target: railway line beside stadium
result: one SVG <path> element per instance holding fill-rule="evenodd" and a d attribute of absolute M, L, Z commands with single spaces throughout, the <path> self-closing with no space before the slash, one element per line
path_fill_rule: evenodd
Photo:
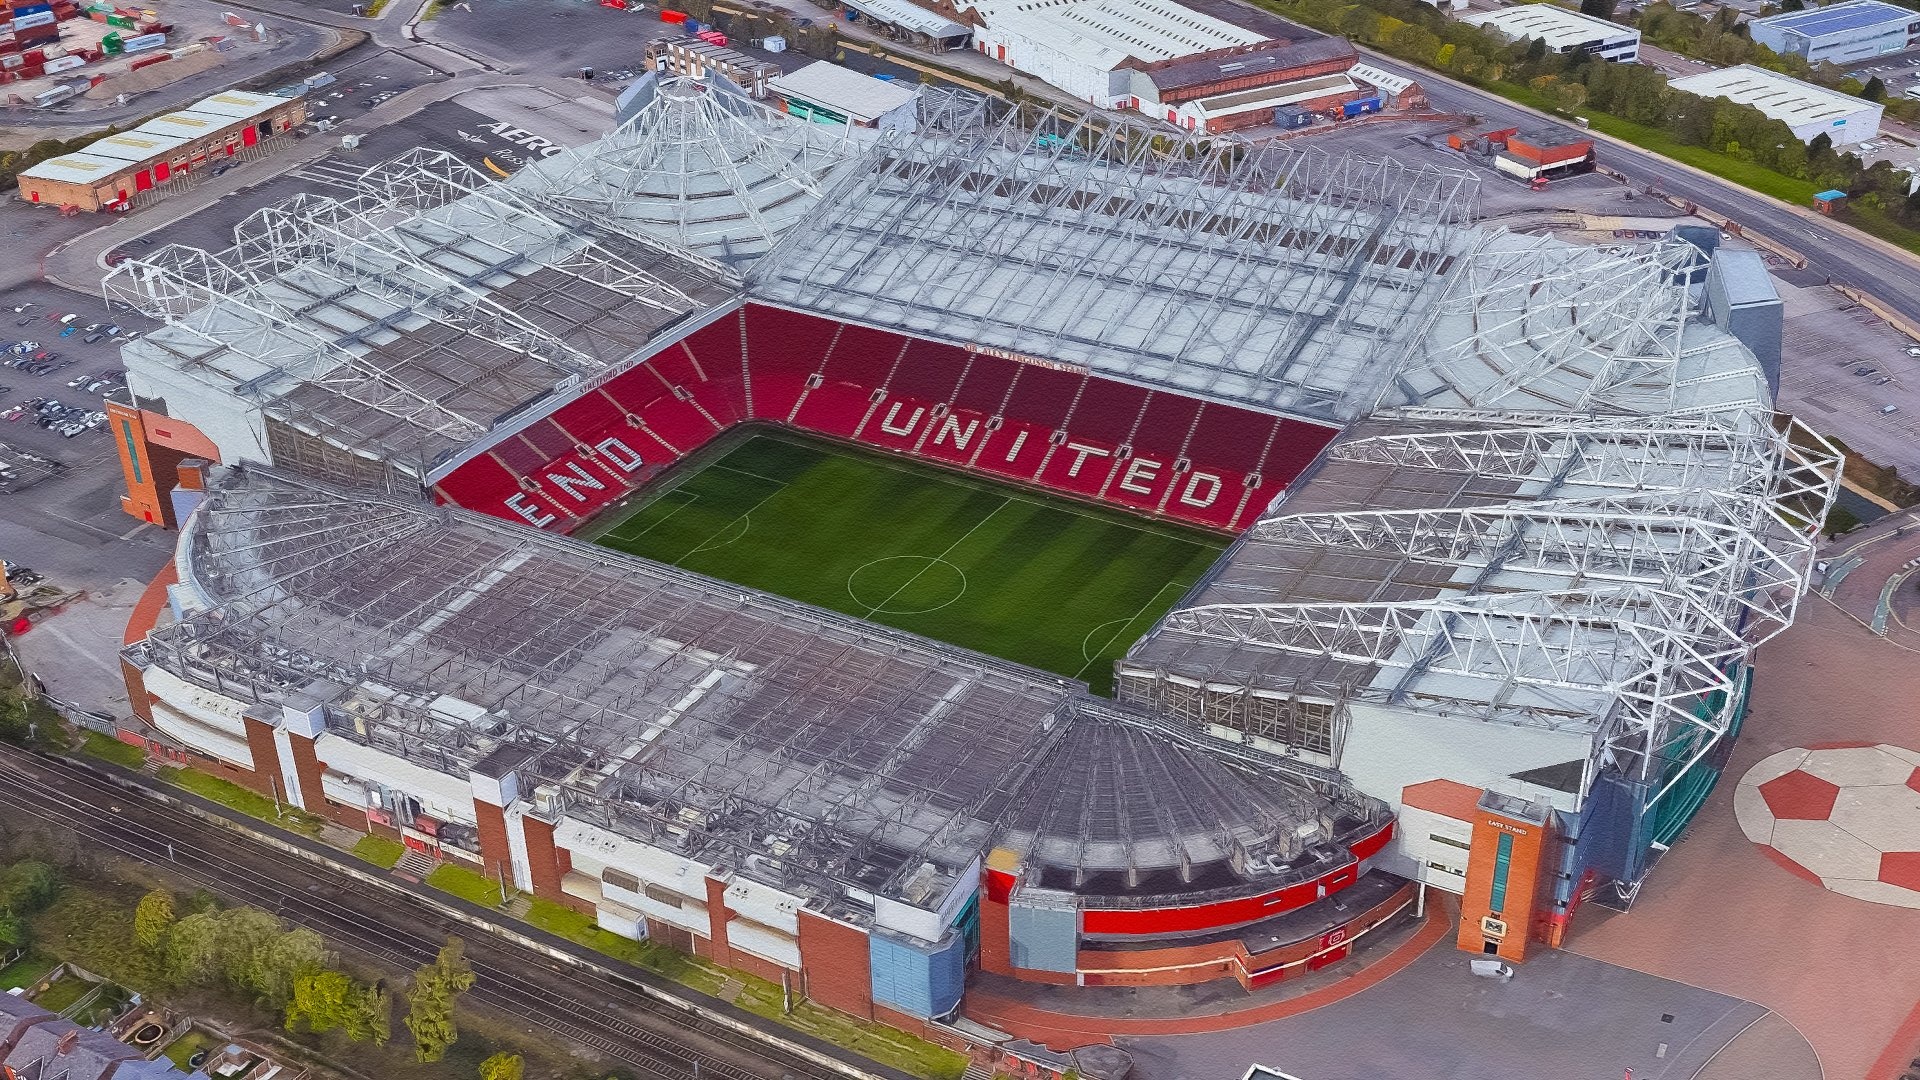
<path fill-rule="evenodd" d="M 788 1080 L 867 1075 L 900 1076 L 879 1066 L 835 1071 L 769 1045 L 758 1045 L 712 1021 L 676 1009 L 649 995 L 637 980 L 558 963 L 549 955 L 494 933 L 473 934 L 422 898 L 369 890 L 337 867 L 288 854 L 168 805 L 152 794 L 104 780 L 78 765 L 6 747 L 0 748 L 0 806 L 8 816 L 25 815 L 128 858 L 159 866 L 211 889 L 230 901 L 254 905 L 321 934 L 331 943 L 398 973 L 429 962 L 448 934 L 462 936 L 475 977 L 472 999 L 661 1080 Z"/>

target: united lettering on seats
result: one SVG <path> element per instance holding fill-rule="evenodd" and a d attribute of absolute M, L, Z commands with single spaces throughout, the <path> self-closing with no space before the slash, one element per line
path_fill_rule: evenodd
<path fill-rule="evenodd" d="M 1075 365 L 1047 362 L 999 348 L 947 344 L 752 303 L 710 319 L 687 336 L 498 440 L 436 482 L 438 497 L 540 528 L 567 532 L 642 486 L 658 470 L 696 450 L 732 425 L 747 421 L 772 422 L 1131 509 L 1231 531 L 1247 527 L 1336 433 L 1330 426 L 1284 418 L 1246 406 L 1108 379 Z M 512 137 L 522 133 L 504 127 L 493 135 Z"/>

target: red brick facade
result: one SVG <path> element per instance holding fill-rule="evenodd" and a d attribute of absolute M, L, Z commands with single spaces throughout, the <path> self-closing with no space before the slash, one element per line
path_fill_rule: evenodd
<path fill-rule="evenodd" d="M 708 958 L 723 966 L 734 966 L 733 954 L 728 945 L 726 924 L 729 917 L 724 897 L 726 883 L 710 876 L 705 878 L 706 901 L 709 924 Z"/>
<path fill-rule="evenodd" d="M 513 880 L 513 862 L 504 811 L 501 807 L 476 799 L 474 805 L 483 871 L 489 877 Z"/>
<path fill-rule="evenodd" d="M 863 1018 L 872 1019 L 870 951 L 867 933 L 862 930 L 803 909 L 798 916 L 798 934 L 802 967 L 802 989 L 810 999 L 828 1007 Z"/>
<path fill-rule="evenodd" d="M 560 884 L 564 873 L 557 856 L 553 825 L 529 816 L 522 816 L 521 821 L 527 854 L 529 875 L 535 896 L 560 902 L 564 895 Z"/>

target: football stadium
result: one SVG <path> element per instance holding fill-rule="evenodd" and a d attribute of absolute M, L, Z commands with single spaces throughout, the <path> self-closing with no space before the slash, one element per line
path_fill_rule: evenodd
<path fill-rule="evenodd" d="M 1563 940 L 1585 902 L 1625 908 L 1711 788 L 1741 723 L 1754 649 L 1791 623 L 1838 476 L 1835 450 L 1772 409 L 1768 369 L 1711 303 L 1724 260 L 1683 241 L 1601 248 L 1476 225 L 1476 182 L 1464 173 L 1175 134 L 1112 114 L 1070 116 L 923 88 L 918 130 L 867 137 L 769 112 L 718 84 L 669 79 L 613 134 L 498 181 L 435 151 L 370 168 L 352 197 L 301 196 L 248 217 L 224 251 L 158 247 L 116 267 L 106 292 L 166 323 L 125 350 L 134 402 L 114 409 L 133 515 L 180 528 L 177 555 L 130 626 L 124 664 L 138 717 L 125 739 L 594 916 L 600 925 L 775 979 L 832 1008 L 940 1034 L 979 979 L 1088 986 L 1280 981 L 1324 966 L 1411 917 L 1423 888 L 1459 895 L 1461 948 L 1513 959 Z"/>

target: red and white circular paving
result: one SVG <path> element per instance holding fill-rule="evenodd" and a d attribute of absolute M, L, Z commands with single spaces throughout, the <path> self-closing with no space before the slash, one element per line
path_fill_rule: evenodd
<path fill-rule="evenodd" d="M 1747 837 L 1787 870 L 1838 893 L 1874 902 L 1920 909 L 1920 752 L 1885 744 L 1826 744 L 1783 751 L 1761 760 L 1740 780 L 1734 795 L 1736 818 Z"/>

